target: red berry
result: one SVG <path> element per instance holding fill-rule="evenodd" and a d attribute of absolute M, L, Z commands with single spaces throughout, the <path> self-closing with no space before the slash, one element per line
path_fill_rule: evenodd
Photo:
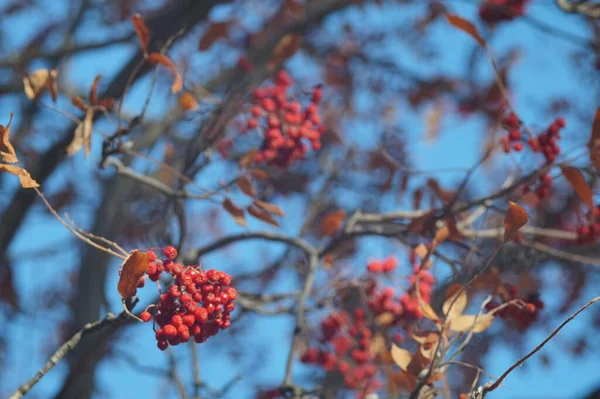
<path fill-rule="evenodd" d="M 140 314 L 140 318 L 145 322 L 149 322 L 151 320 L 152 316 L 149 312 L 145 311 Z"/>
<path fill-rule="evenodd" d="M 172 260 L 174 260 L 177 256 L 177 249 L 172 246 L 168 246 L 164 248 L 163 252 L 166 257 Z"/>
<path fill-rule="evenodd" d="M 162 340 L 164 341 L 158 341 L 157 343 L 157 347 L 162 351 L 166 350 L 168 346 L 168 345 L 167 341 L 166 341 Z"/>

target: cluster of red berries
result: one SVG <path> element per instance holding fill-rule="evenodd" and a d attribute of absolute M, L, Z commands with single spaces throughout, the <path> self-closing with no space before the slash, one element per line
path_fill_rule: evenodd
<path fill-rule="evenodd" d="M 502 137 L 501 141 L 503 148 L 506 153 L 509 153 L 512 149 L 518 152 L 520 152 L 524 147 L 522 140 L 523 136 L 522 132 L 520 130 L 521 123 L 518 117 L 513 113 L 511 113 L 503 119 L 503 126 L 507 129 L 508 133 L 507 135 Z"/>
<path fill-rule="evenodd" d="M 495 23 L 512 20 L 517 17 L 524 15 L 526 5 L 528 0 L 486 0 L 480 5 L 479 12 L 480 18 L 489 23 Z"/>
<path fill-rule="evenodd" d="M 389 256 L 382 260 L 373 260 L 367 263 L 367 270 L 372 273 L 385 273 L 394 271 L 398 265 L 398 259 L 394 256 Z"/>
<path fill-rule="evenodd" d="M 170 345 L 174 346 L 189 341 L 192 337 L 196 343 L 205 342 L 208 338 L 217 334 L 220 329 L 226 329 L 231 325 L 230 314 L 235 308 L 236 290 L 230 286 L 232 277 L 223 272 L 212 269 L 207 271 L 201 270 L 199 266 L 184 266 L 173 261 L 177 256 L 177 250 L 170 245 L 163 250 L 166 259 L 158 259 L 155 252 L 147 251 L 149 263 L 146 273 L 151 281 L 159 281 L 163 272 L 170 274 L 173 278 L 173 283 L 166 292 L 162 293 L 158 304 L 153 306 L 154 315 L 147 311 L 141 313 L 140 318 L 147 323 L 154 316 L 155 322 L 159 327 L 155 335 L 159 349 L 164 350 Z"/>
<path fill-rule="evenodd" d="M 367 324 L 365 311 L 361 308 L 356 308 L 350 317 L 349 312 L 344 311 L 333 313 L 323 320 L 321 324 L 321 348 L 315 347 L 310 347 L 301 355 L 301 361 L 308 364 L 318 365 L 328 372 L 339 372 L 343 379 L 345 387 L 350 390 L 355 390 L 360 397 L 376 390 L 381 386 L 382 382 L 377 376 L 378 370 L 374 356 L 370 353 L 372 330 Z"/>
<path fill-rule="evenodd" d="M 550 196 L 550 192 L 553 182 L 552 178 L 547 172 L 540 175 L 538 179 L 539 182 L 534 191 L 536 196 L 540 201 Z M 529 186 L 525 186 L 524 193 L 526 193 L 531 190 Z"/>
<path fill-rule="evenodd" d="M 579 226 L 577 229 L 577 244 L 588 244 L 594 242 L 600 235 L 600 220 L 598 219 L 600 216 L 600 204 L 594 208 L 594 209 L 588 216 L 589 221 L 587 225 Z"/>
<path fill-rule="evenodd" d="M 547 130 L 538 136 L 536 141 L 532 141 L 531 147 L 534 152 L 542 151 L 548 165 L 555 161 L 560 152 L 560 148 L 557 142 L 560 138 L 560 130 L 564 128 L 566 125 L 564 118 L 557 118 L 548 128 Z"/>
<path fill-rule="evenodd" d="M 313 89 L 312 96 L 310 103 L 304 107 L 300 102 L 288 98 L 287 92 L 293 81 L 287 72 L 282 70 L 277 75 L 273 86 L 258 88 L 254 91 L 254 104 L 251 109 L 251 117 L 247 122 L 246 131 L 261 127 L 265 128 L 264 139 L 259 152 L 254 160 L 259 163 L 264 162 L 284 168 L 291 166 L 297 160 L 304 159 L 308 151 L 307 141 L 315 151 L 321 149 L 321 136 L 325 131 L 326 127 L 322 123 L 318 107 L 323 95 L 322 87 L 318 86 Z"/>
<path fill-rule="evenodd" d="M 519 329 L 524 330 L 537 320 L 540 312 L 545 306 L 544 302 L 540 299 L 539 294 L 533 293 L 523 297 L 518 295 L 518 289 L 514 284 L 504 283 L 499 293 L 499 297 L 501 301 L 490 301 L 486 306 L 486 310 L 491 311 L 496 308 L 509 301 L 519 300 L 527 305 L 514 303 L 504 307 L 496 312 L 495 314 L 501 318 L 513 320 Z"/>
<path fill-rule="evenodd" d="M 404 338 L 397 328 L 406 328 L 410 322 L 423 317 L 417 294 L 425 302 L 429 303 L 433 285 L 435 280 L 432 274 L 416 265 L 409 279 L 410 287 L 399 298 L 393 288 L 381 286 L 372 274 L 364 280 L 367 299 L 366 307 L 359 306 L 351 310 L 339 310 L 330 314 L 321 322 L 319 346 L 308 347 L 301 357 L 301 361 L 308 364 L 318 365 L 326 371 L 339 373 L 347 389 L 355 391 L 359 398 L 378 389 L 382 385 L 378 375 L 379 371 L 376 360 L 371 352 L 371 341 L 374 329 L 383 332 L 399 345 Z M 392 256 L 382 259 L 368 262 L 367 270 L 374 275 L 392 271 L 398 266 L 398 259 Z M 386 314 L 392 316 L 384 323 L 377 323 L 377 316 Z"/>

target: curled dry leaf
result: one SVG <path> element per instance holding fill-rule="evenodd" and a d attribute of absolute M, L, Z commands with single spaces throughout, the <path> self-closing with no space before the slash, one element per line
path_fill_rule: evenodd
<path fill-rule="evenodd" d="M 586 205 L 592 211 L 594 207 L 593 200 L 593 193 L 590 187 L 586 181 L 581 171 L 576 168 L 565 165 L 561 165 L 561 170 L 563 175 L 569 183 L 575 192 L 579 197 Z"/>
<path fill-rule="evenodd" d="M 35 188 L 40 186 L 30 175 L 26 170 L 18 166 L 14 165 L 0 164 L 0 171 L 7 172 L 19 177 L 20 183 L 23 188 Z"/>
<path fill-rule="evenodd" d="M 523 227 L 528 221 L 528 216 L 526 212 L 522 207 L 517 204 L 513 202 L 509 201 L 509 207 L 504 219 L 504 242 L 509 241 L 515 237 L 519 229 Z"/>
<path fill-rule="evenodd" d="M 478 315 L 461 315 L 450 320 L 449 324 L 449 328 L 454 331 L 458 332 L 471 331 L 471 330 L 475 333 L 479 333 L 484 331 L 490 327 L 494 319 L 494 316 L 490 314 L 482 314 Z"/>
<path fill-rule="evenodd" d="M 28 99 L 34 100 L 40 97 L 46 90 L 50 90 L 53 100 L 56 101 L 57 92 L 56 83 L 56 77 L 57 73 L 56 70 L 39 69 L 23 78 L 24 88 L 25 93 Z"/>
<path fill-rule="evenodd" d="M 408 350 L 401 348 L 394 344 L 392 344 L 391 355 L 394 361 L 401 369 L 401 370 L 406 371 L 412 359 L 412 354 Z"/>
<path fill-rule="evenodd" d="M 264 201 L 259 200 L 255 200 L 253 204 L 264 210 L 278 216 L 285 216 L 285 212 L 278 206 Z"/>
<path fill-rule="evenodd" d="M 164 66 L 171 70 L 175 77 L 174 82 L 171 87 L 172 93 L 178 93 L 183 87 L 183 81 L 173 61 L 164 55 L 159 53 L 152 53 L 148 55 L 147 59 L 150 64 L 153 65 L 159 64 Z"/>
<path fill-rule="evenodd" d="M 7 125 L 5 126 L 0 125 L 0 153 L 3 162 L 12 163 L 18 162 L 15 150 L 10 142 L 10 128 L 13 116 L 13 113 L 11 113 Z"/>
<path fill-rule="evenodd" d="M 147 26 L 140 15 L 141 14 L 134 14 L 131 19 L 133 25 L 140 44 L 140 47 L 145 55 L 148 50 L 148 46 L 150 38 L 150 32 Z"/>
<path fill-rule="evenodd" d="M 590 139 L 588 143 L 589 156 L 592 163 L 597 170 L 600 170 L 600 106 L 596 110 L 591 132 Z"/>
<path fill-rule="evenodd" d="M 195 110 L 198 109 L 198 104 L 194 96 L 194 95 L 189 92 L 184 92 L 179 98 L 179 104 L 181 108 L 185 111 Z"/>
<path fill-rule="evenodd" d="M 420 308 L 422 312 L 424 317 L 433 321 L 439 321 L 439 318 L 431 306 L 420 298 L 420 295 L 418 299 L 418 300 Z"/>
<path fill-rule="evenodd" d="M 235 223 L 243 227 L 247 227 L 247 222 L 246 222 L 244 209 L 236 205 L 227 197 L 222 204 L 223 208 L 233 217 Z"/>
<path fill-rule="evenodd" d="M 326 214 L 322 219 L 320 227 L 320 234 L 323 236 L 332 236 L 339 232 L 343 225 L 346 214 L 345 210 L 339 210 Z"/>
<path fill-rule="evenodd" d="M 447 293 L 447 297 L 442 306 L 443 313 L 446 317 L 446 320 L 451 320 L 461 315 L 464 311 L 468 303 L 467 292 L 461 288 L 463 287 L 459 284 L 454 284 L 448 288 Z"/>
<path fill-rule="evenodd" d="M 258 152 L 256 149 L 252 149 L 242 156 L 238 162 L 238 165 L 240 169 L 245 169 L 252 165 L 253 164 L 255 159 Z"/>
<path fill-rule="evenodd" d="M 253 204 L 247 208 L 248 213 L 254 217 L 260 220 L 270 224 L 274 226 L 279 227 L 279 223 L 274 219 L 272 215 L 264 210 Z"/>
<path fill-rule="evenodd" d="M 265 181 L 268 180 L 269 176 L 267 172 L 261 169 L 254 169 L 251 171 L 251 175 L 256 179 L 261 181 Z"/>
<path fill-rule="evenodd" d="M 225 21 L 221 22 L 215 22 L 211 23 L 207 30 L 202 37 L 199 43 L 199 50 L 202 51 L 206 50 L 220 38 L 225 38 L 228 36 L 228 32 L 231 21 Z"/>
<path fill-rule="evenodd" d="M 467 20 L 459 16 L 451 14 L 446 14 L 446 18 L 451 25 L 461 30 L 469 35 L 476 40 L 478 44 L 485 48 L 486 42 L 480 34 L 474 24 Z"/>
<path fill-rule="evenodd" d="M 126 258 L 121 267 L 121 273 L 118 285 L 118 290 L 123 299 L 129 298 L 135 295 L 137 285 L 139 280 L 145 273 L 148 267 L 148 258 L 147 254 L 138 250 L 136 250 L 131 252 L 129 256 Z"/>
<path fill-rule="evenodd" d="M 248 196 L 253 197 L 257 196 L 256 195 L 256 190 L 252 183 L 251 179 L 246 175 L 244 175 L 236 180 L 236 184 L 237 186 L 240 190 L 241 191 Z"/>
<path fill-rule="evenodd" d="M 299 49 L 301 40 L 301 36 L 297 34 L 288 34 L 281 38 L 275 47 L 269 60 L 269 64 L 271 68 L 276 67 L 281 64 L 286 60 L 294 55 Z"/>
<path fill-rule="evenodd" d="M 89 94 L 89 100 L 90 104 L 94 106 L 99 104 L 99 101 L 97 93 L 98 86 L 102 76 L 103 75 L 99 74 L 94 78 L 94 80 L 91 86 Z"/>
<path fill-rule="evenodd" d="M 85 115 L 84 119 L 77 127 L 75 131 L 73 139 L 67 148 L 66 151 L 69 156 L 76 154 L 81 148 L 84 148 L 84 153 L 86 157 L 89 155 L 91 148 L 91 139 L 93 124 L 94 108 L 88 108 Z"/>
<path fill-rule="evenodd" d="M 84 102 L 82 98 L 78 96 L 74 96 L 71 101 L 74 106 L 83 111 L 87 111 L 88 107 L 88 105 Z"/>

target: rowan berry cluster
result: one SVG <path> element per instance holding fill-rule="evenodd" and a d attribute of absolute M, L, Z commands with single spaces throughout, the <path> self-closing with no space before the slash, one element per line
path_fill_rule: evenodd
<path fill-rule="evenodd" d="M 317 365 L 329 372 L 339 373 L 347 389 L 355 391 L 359 398 L 378 389 L 381 385 L 377 360 L 371 350 L 372 338 L 376 331 L 400 345 L 403 337 L 398 328 L 408 328 L 410 322 L 423 317 L 419 300 L 419 295 L 424 302 L 429 303 L 435 279 L 429 271 L 420 269 L 419 265 L 415 265 L 409 279 L 410 287 L 399 297 L 392 288 L 383 285 L 376 279 L 377 275 L 395 270 L 398 265 L 398 260 L 391 256 L 381 260 L 370 261 L 367 266 L 369 274 L 363 279 L 367 302 L 352 309 L 338 309 L 321 321 L 319 345 L 307 348 L 301 357 L 301 361 L 308 364 Z M 387 318 L 383 323 L 378 316 Z"/>
<path fill-rule="evenodd" d="M 321 322 L 321 347 L 310 347 L 301 355 L 301 361 L 308 364 L 318 365 L 326 371 L 331 372 L 339 372 L 347 389 L 356 391 L 358 395 L 363 395 L 374 391 L 380 387 L 382 383 L 378 376 L 378 369 L 374 358 L 370 351 L 373 332 L 371 328 L 367 323 L 365 311 L 361 308 L 357 308 L 351 313 L 344 311 L 332 313 Z"/>
<path fill-rule="evenodd" d="M 545 306 L 544 302 L 539 298 L 539 294 L 535 293 L 528 295 L 524 297 L 519 295 L 517 286 L 504 282 L 499 293 L 499 297 L 500 301 L 490 301 L 486 306 L 486 310 L 491 311 L 510 301 L 514 301 L 498 310 L 495 314 L 501 318 L 513 320 L 519 329 L 524 330 L 537 320 L 540 312 Z"/>
<path fill-rule="evenodd" d="M 524 15 L 526 5 L 529 0 L 486 0 L 480 4 L 479 13 L 480 18 L 487 22 L 492 24 L 504 21 L 510 21 L 517 17 Z"/>
<path fill-rule="evenodd" d="M 548 173 L 544 173 L 539 176 L 538 180 L 538 184 L 535 189 L 535 194 L 538 199 L 542 200 L 550 196 L 550 192 L 553 182 L 552 177 Z M 526 186 L 524 192 L 525 194 L 531 190 L 529 186 Z"/>
<path fill-rule="evenodd" d="M 502 142 L 503 150 L 508 154 L 512 149 L 518 152 L 520 152 L 524 147 L 522 140 L 523 136 L 520 130 L 521 123 L 518 117 L 514 113 L 510 113 L 503 121 L 503 126 L 507 129 L 508 133 L 507 135 L 502 137 L 501 142 Z"/>
<path fill-rule="evenodd" d="M 259 163 L 265 162 L 269 164 L 284 168 L 291 166 L 297 160 L 304 159 L 309 150 L 306 143 L 310 142 L 313 150 L 318 151 L 321 147 L 321 136 L 326 129 L 322 122 L 318 107 L 323 95 L 322 87 L 318 86 L 313 89 L 310 103 L 304 107 L 300 102 L 288 97 L 287 91 L 294 82 L 287 72 L 282 70 L 277 74 L 273 86 L 258 88 L 254 91 L 254 103 L 250 111 L 251 115 L 247 122 L 246 131 L 262 128 L 264 129 L 264 138 L 259 152 L 254 159 Z"/>
<path fill-rule="evenodd" d="M 587 215 L 589 221 L 587 225 L 579 226 L 577 229 L 577 244 L 588 244 L 594 242 L 600 235 L 600 220 L 598 219 L 600 216 L 600 204 L 594 208 L 594 210 Z"/>
<path fill-rule="evenodd" d="M 155 332 L 158 348 L 164 350 L 170 345 L 174 346 L 189 341 L 192 337 L 196 343 L 205 342 L 208 338 L 217 334 L 219 330 L 228 328 L 231 324 L 230 315 L 235 308 L 236 290 L 230 286 L 232 277 L 223 272 L 212 269 L 205 271 L 198 266 L 184 266 L 173 261 L 177 256 L 177 251 L 172 245 L 163 249 L 165 259 L 159 259 L 154 251 L 147 251 L 149 263 L 146 273 L 151 281 L 159 281 L 163 273 L 171 274 L 173 282 L 168 289 L 160 295 L 159 303 L 151 307 L 154 312 L 145 311 L 140 314 L 140 318 L 147 323 L 153 317 L 158 328 Z"/>

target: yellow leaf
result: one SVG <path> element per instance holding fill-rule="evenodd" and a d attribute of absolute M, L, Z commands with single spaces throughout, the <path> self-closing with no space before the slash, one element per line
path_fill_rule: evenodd
<path fill-rule="evenodd" d="M 392 343 L 391 354 L 393 359 L 396 364 L 404 371 L 406 371 L 412 359 L 412 354 L 405 349 L 399 347 Z"/>
<path fill-rule="evenodd" d="M 451 320 L 461 315 L 467 306 L 468 300 L 466 291 L 461 288 L 460 284 L 456 284 L 448 288 L 448 292 L 450 294 L 445 301 L 442 307 L 443 313 L 446 317 L 446 320 Z"/>
<path fill-rule="evenodd" d="M 505 230 L 504 235 L 504 242 L 509 241 L 515 237 L 519 229 L 523 227 L 527 223 L 528 219 L 527 213 L 522 207 L 517 204 L 513 202 L 509 201 L 509 208 L 505 216 L 504 221 L 504 226 Z"/>
<path fill-rule="evenodd" d="M 24 88 L 25 93 L 28 99 L 33 100 L 38 98 L 48 89 L 53 89 L 53 84 L 55 84 L 56 72 L 55 70 L 51 71 L 47 69 L 39 69 L 29 74 L 23 78 Z"/>
<path fill-rule="evenodd" d="M 84 153 L 86 157 L 89 155 L 91 148 L 91 138 L 93 127 L 93 123 L 94 107 L 87 108 L 86 114 L 83 121 L 78 125 L 74 133 L 73 139 L 67 148 L 66 151 L 69 156 L 76 154 L 82 148 L 84 148 Z"/>
<path fill-rule="evenodd" d="M 23 188 L 32 188 L 39 187 L 39 184 L 34 180 L 32 178 L 29 173 L 24 169 L 16 165 L 12 165 L 0 164 L 0 171 L 7 172 L 19 177 L 20 183 Z"/>
<path fill-rule="evenodd" d="M 461 315 L 449 321 L 449 328 L 454 331 L 458 332 L 471 331 L 471 330 L 475 333 L 479 333 L 484 331 L 490 327 L 494 319 L 494 316 L 490 314 L 483 314 L 479 315 Z"/>
<path fill-rule="evenodd" d="M 575 192 L 579 197 L 586 205 L 590 210 L 594 210 L 593 198 L 593 194 L 591 189 L 582 173 L 576 168 L 565 165 L 561 165 L 561 170 L 563 175 L 567 180 Z"/>

